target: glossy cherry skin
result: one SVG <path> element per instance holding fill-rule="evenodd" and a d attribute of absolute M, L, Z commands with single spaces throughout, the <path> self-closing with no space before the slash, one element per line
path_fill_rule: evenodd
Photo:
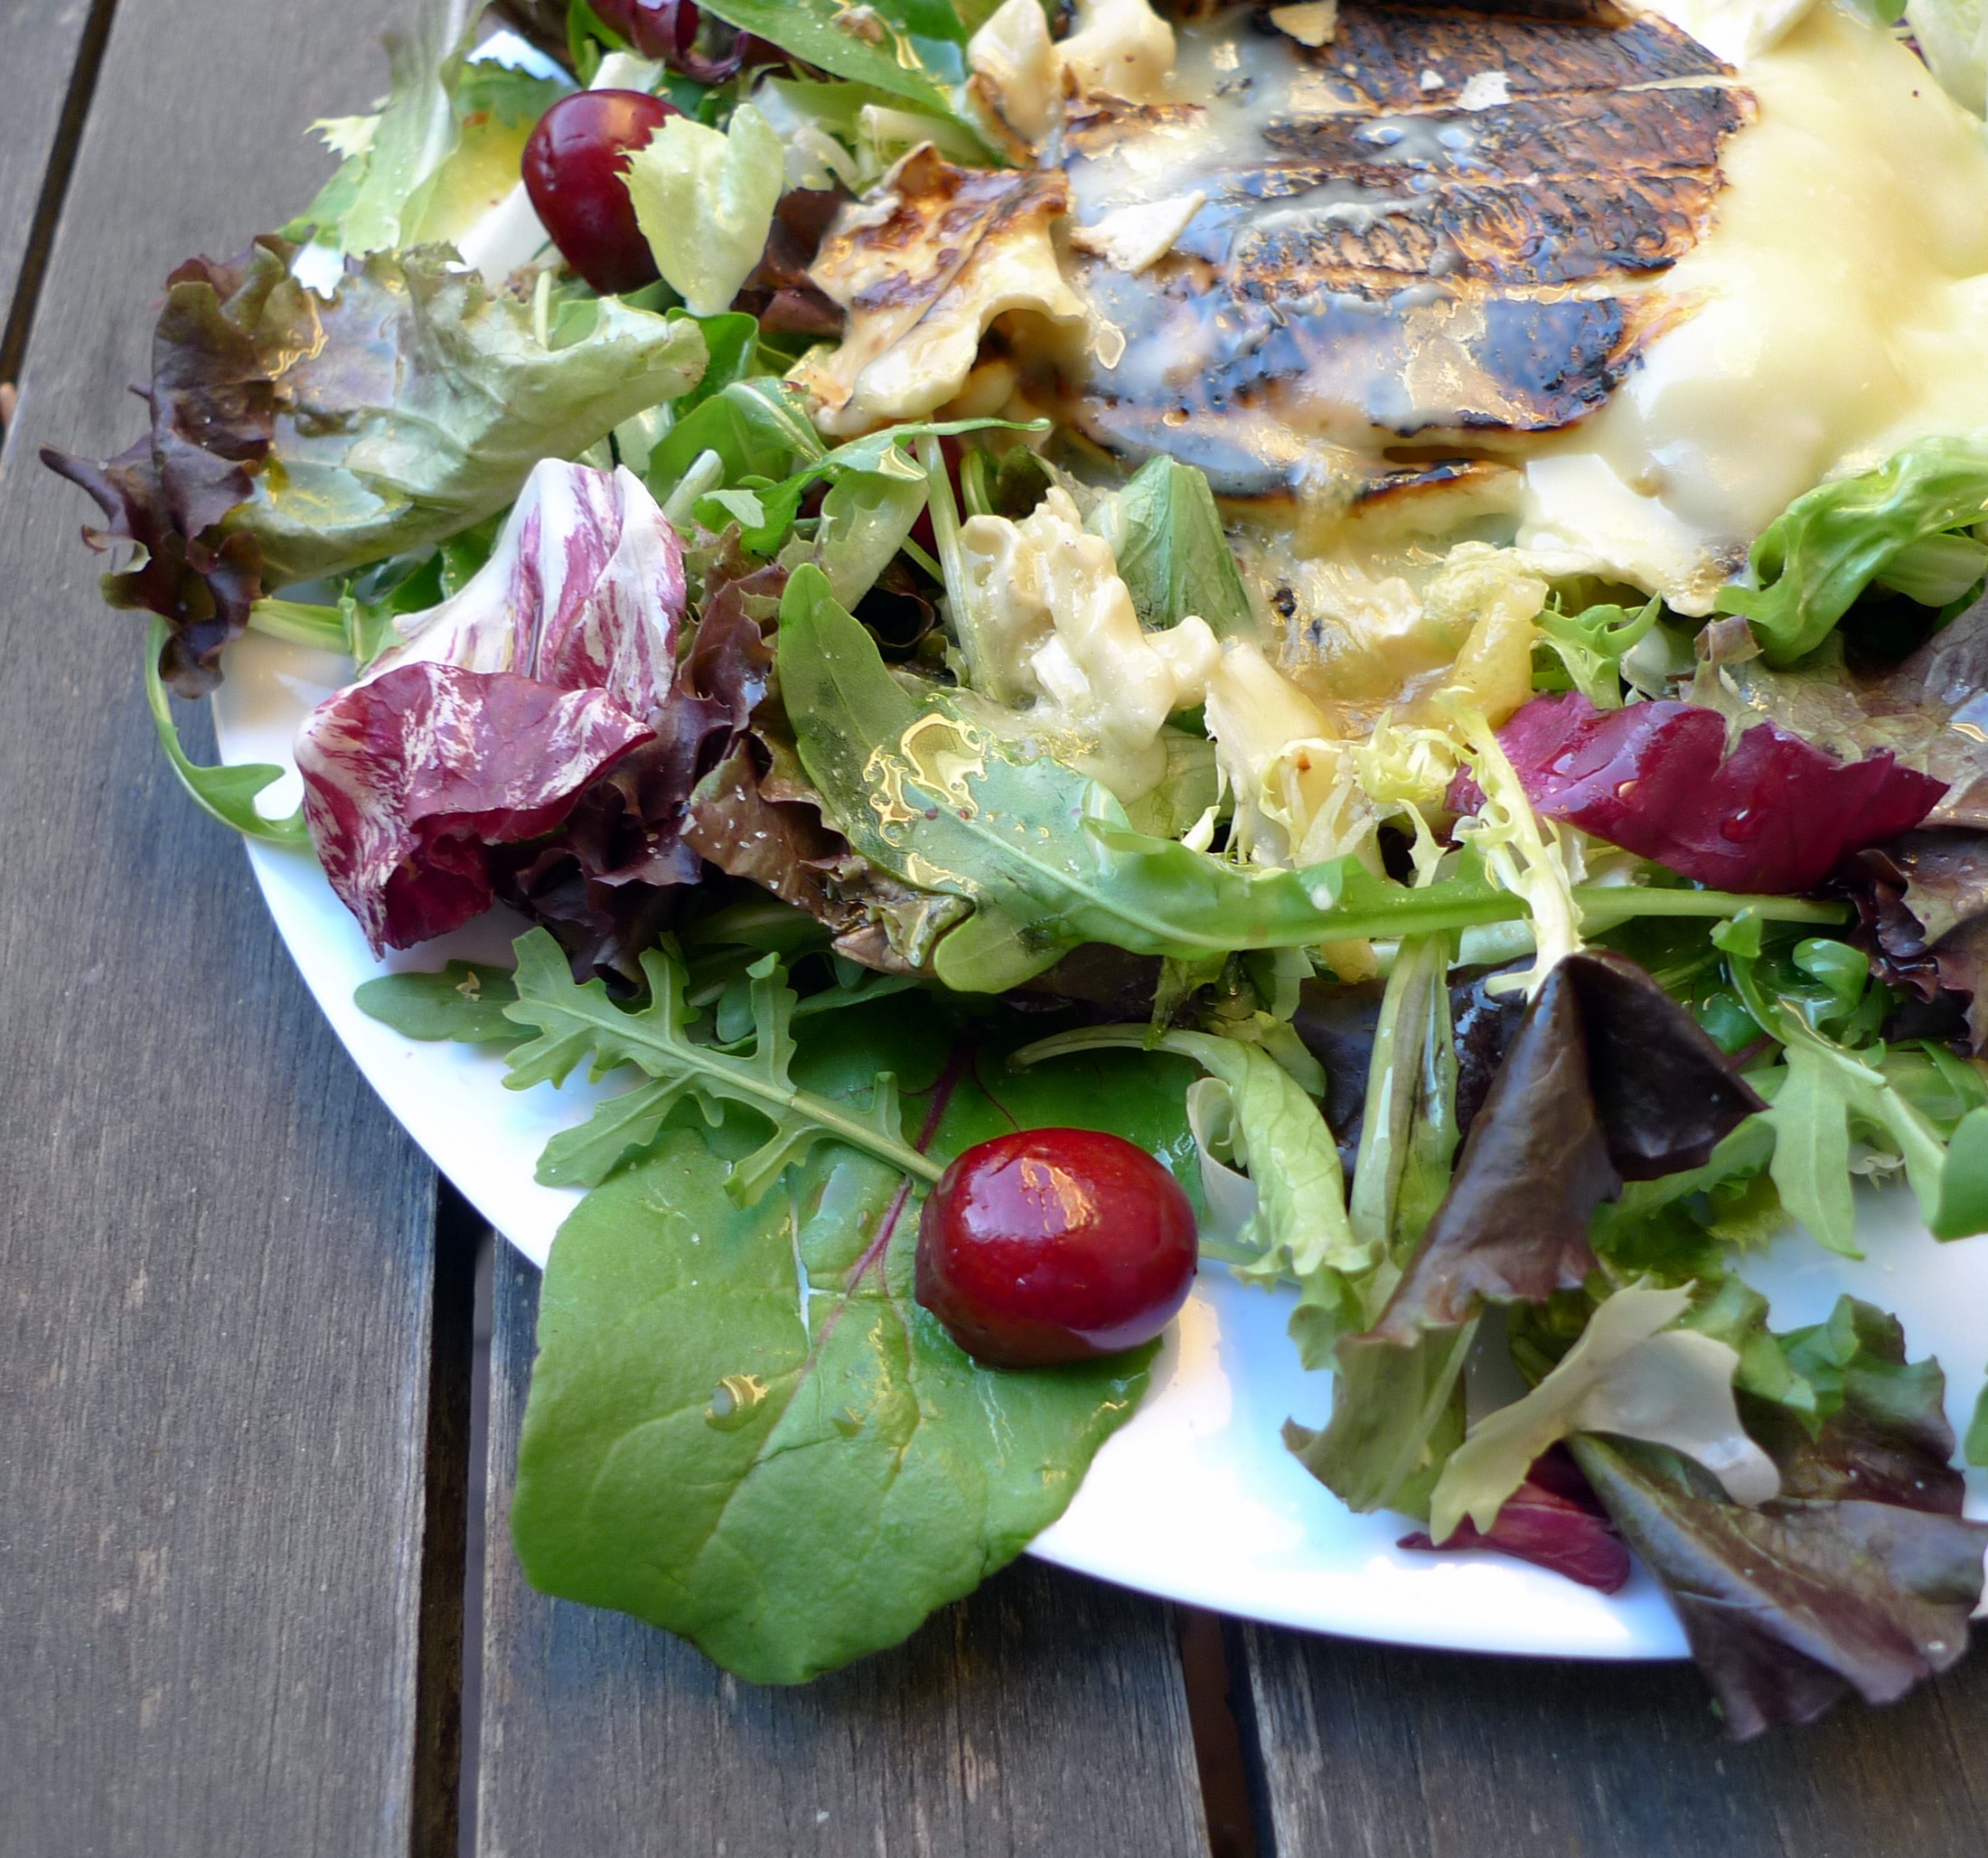
<path fill-rule="evenodd" d="M 1175 1178 L 1149 1154 L 1115 1135 L 1054 1128 L 1007 1136 L 971 1148 L 948 1168 L 924 1204 L 916 1253 L 915 1295 L 968 1354 L 989 1366 L 1032 1367 L 1074 1362 L 1122 1352 L 1158 1335 L 1186 1299 L 1196 1264 L 1196 1223 L 1191 1206 Z"/>
<path fill-rule="evenodd" d="M 665 120 L 682 112 L 663 99 L 635 91 L 607 89 L 575 92 L 552 104 L 529 138 L 522 160 L 522 175 L 533 208 L 564 258 L 588 284 L 605 295 L 620 295 L 655 282 L 659 275 L 649 246 L 640 230 L 624 179 L 628 154 L 647 145 Z"/>

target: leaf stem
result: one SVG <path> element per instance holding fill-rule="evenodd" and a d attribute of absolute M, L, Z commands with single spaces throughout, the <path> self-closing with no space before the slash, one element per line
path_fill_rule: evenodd
<path fill-rule="evenodd" d="M 255 631 L 290 643 L 351 656 L 352 644 L 343 611 L 341 607 L 270 598 L 257 600 L 251 607 L 248 624 Z"/>

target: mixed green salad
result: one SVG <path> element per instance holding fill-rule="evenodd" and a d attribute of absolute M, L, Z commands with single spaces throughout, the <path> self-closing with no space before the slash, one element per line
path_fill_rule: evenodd
<path fill-rule="evenodd" d="M 378 952 L 416 947 L 502 905 L 526 921 L 511 970 L 460 962 L 369 982 L 361 1004 L 408 1036 L 502 1046 L 514 1088 L 614 1074 L 631 1083 L 548 1147 L 539 1178 L 586 1191 L 551 1254 L 512 1527 L 536 1584 L 660 1623 L 753 1681 L 795 1682 L 901 1639 L 1054 1522 L 1145 1389 L 1156 1344 L 1026 1369 L 976 1361 L 918 1298 L 919 1212 L 949 1163 L 1017 1131 L 1109 1131 L 1166 1163 L 1195 1210 L 1202 1265 L 1290 1296 L 1290 1337 L 1318 1391 L 1285 1438 L 1326 1492 L 1432 1548 L 1497 1550 L 1612 1591 L 1638 1555 L 1667 1589 L 1732 1731 L 1812 1718 L 1846 1691 L 1890 1701 L 1965 1651 L 1988 1529 L 1966 1519 L 1943 1375 L 1885 1311 L 1847 1298 L 1824 1325 L 1777 1332 L 1747 1261 L 1788 1226 L 1854 1257 L 1860 1182 L 1897 1182 L 1942 1241 L 1988 1228 L 1988 738 L 1975 715 L 1988 667 L 1988 434 L 1936 435 L 1802 494 L 1697 615 L 1621 578 L 1559 571 L 1489 523 L 1419 548 L 1383 694 L 1358 714 L 1289 676 L 1277 643 L 1307 620 L 1252 507 L 1167 450 L 1115 454 L 1014 384 L 1064 199 L 1013 69 L 1088 33 L 1150 51 L 1144 0 L 998 10 L 982 0 L 570 0 L 553 76 L 472 58 L 483 8 L 444 0 L 393 42 L 393 90 L 377 115 L 318 126 L 343 162 L 315 202 L 235 260 L 191 259 L 167 284 L 142 440 L 107 463 L 49 457 L 103 506 L 110 603 L 145 613 L 151 715 L 192 799 L 244 834 L 311 850 Z M 209 695 L 251 630 L 352 661 L 297 741 L 304 805 L 282 820 L 258 805 L 281 769 L 200 766 L 180 746 L 172 700 Z M 889 413 L 924 371 L 949 381 L 914 418 Z M 1988 1466 L 1988 1403 L 1964 1443 Z"/>

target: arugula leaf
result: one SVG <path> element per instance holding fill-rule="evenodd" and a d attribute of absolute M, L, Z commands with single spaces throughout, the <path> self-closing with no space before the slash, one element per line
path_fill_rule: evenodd
<path fill-rule="evenodd" d="M 970 32 L 959 10 L 946 0 L 877 0 L 877 4 L 853 8 L 840 0 L 715 0 L 705 8 L 713 15 L 783 48 L 806 63 L 839 77 L 903 97 L 922 108 L 971 126 L 954 103 L 955 91 L 967 80 L 966 45 Z"/>
<path fill-rule="evenodd" d="M 910 883 L 973 899 L 977 913 L 942 941 L 933 958 L 938 977 L 959 991 L 1003 991 L 1052 965 L 1061 951 L 1089 941 L 1186 961 L 1236 951 L 1445 927 L 1516 915 L 1524 905 L 1485 884 L 1458 882 L 1414 892 L 1374 877 L 1352 858 L 1299 871 L 1252 869 L 1132 831 L 1116 801 L 1073 770 L 1049 758 L 1024 759 L 938 693 L 917 698 L 890 675 L 867 632 L 834 602 L 825 575 L 804 566 L 791 579 L 782 605 L 778 670 L 805 767 L 854 845 L 867 859 Z"/>
<path fill-rule="evenodd" d="M 516 1044 L 528 1035 L 505 1015 L 504 1009 L 517 999 L 515 978 L 510 971 L 457 960 L 433 973 L 402 972 L 383 976 L 361 984 L 355 991 L 354 1001 L 366 1014 L 416 1040 Z"/>
<path fill-rule="evenodd" d="M 775 956 L 766 956 L 751 969 L 755 1046 L 751 1055 L 734 1055 L 699 1044 L 689 1037 L 682 966 L 666 951 L 653 948 L 642 957 L 651 1000 L 637 1010 L 615 1006 L 599 978 L 576 984 L 567 958 L 549 932 L 539 927 L 518 939 L 517 999 L 502 1009 L 506 1017 L 539 1035 L 512 1053 L 506 1087 L 522 1090 L 541 1083 L 558 1084 L 585 1062 L 596 1080 L 623 1064 L 633 1064 L 655 1081 L 602 1106 L 586 1124 L 555 1137 L 540 1161 L 538 1178 L 550 1185 L 595 1185 L 632 1151 L 649 1145 L 677 1105 L 693 1099 L 712 1117 L 726 1103 L 747 1107 L 773 1124 L 772 1135 L 732 1168 L 727 1188 L 742 1205 L 751 1205 L 820 1140 L 836 1140 L 927 1183 L 936 1181 L 941 1168 L 904 1140 L 895 1083 L 886 1073 L 877 1074 L 867 1108 L 859 1113 L 798 1089 L 792 1077 L 795 997 L 783 983 Z"/>
<path fill-rule="evenodd" d="M 1940 436 L 1920 440 L 1872 471 L 1828 482 L 1797 500 L 1756 541 L 1749 558 L 1755 586 L 1728 586 L 1719 595 L 1718 610 L 1746 615 L 1771 666 L 1787 666 L 1816 648 L 1863 591 L 1921 542 L 1988 520 L 1988 438 Z"/>
<path fill-rule="evenodd" d="M 145 672 L 147 703 L 160 744 L 183 787 L 210 817 L 248 836 L 271 844 L 308 847 L 311 842 L 301 807 L 283 820 L 271 820 L 255 805 L 257 796 L 284 777 L 284 768 L 266 764 L 209 766 L 194 763 L 183 751 L 160 671 L 161 657 L 169 639 L 169 625 L 164 618 L 154 618 L 148 630 Z"/>
<path fill-rule="evenodd" d="M 796 458 L 811 463 L 825 454 L 801 397 L 775 377 L 754 377 L 726 383 L 716 394 L 690 400 L 691 411 L 680 418 L 652 454 L 647 480 L 653 495 L 665 503 L 707 452 L 716 455 L 719 470 L 708 487 L 756 478 L 769 484 L 784 476 Z"/>
<path fill-rule="evenodd" d="M 680 1112 L 653 1154 L 593 1193 L 559 1234 L 546 1277 L 537 1364 L 520 1448 L 513 1536 L 529 1578 L 559 1596 L 622 1609 L 690 1638 L 736 1675 L 755 1682 L 795 1682 L 905 1637 L 930 1610 L 971 1590 L 1063 1512 L 1102 1440 L 1129 1417 L 1144 1390 L 1149 1351 L 1053 1371 L 987 1370 L 963 1356 L 912 1296 L 917 1184 L 837 1142 L 819 1146 L 791 1177 L 791 1190 L 741 1209 L 727 1191 L 727 1165 L 759 1140 L 734 1113 L 708 1133 Z M 1095 1052 L 1024 1074 L 1002 1072 L 1002 1032 L 976 1020 L 979 1063 L 948 1057 L 956 1021 L 946 1010 L 908 1015 L 887 1002 L 802 1027 L 792 1072 L 802 1092 L 855 1113 L 880 1071 L 899 1075 L 934 1155 L 951 1153 L 1017 1126 L 1106 1127 L 1185 1170 L 1192 1167 L 1181 1103 L 1187 1065 L 1167 1054 Z"/>
<path fill-rule="evenodd" d="M 1144 626 L 1165 628 L 1193 614 L 1205 620 L 1218 638 L 1246 635 L 1254 630 L 1254 616 L 1206 477 L 1203 472 L 1161 453 L 1147 462 L 1116 496 L 1101 506 L 1100 527 L 1116 555 L 1118 568 Z"/>

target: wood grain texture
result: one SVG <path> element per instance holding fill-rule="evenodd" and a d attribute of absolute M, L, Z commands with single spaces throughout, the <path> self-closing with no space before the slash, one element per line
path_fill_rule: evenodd
<path fill-rule="evenodd" d="M 80 44 L 92 11 L 92 0 L 6 0 L 0 6 L 0 327 L 14 304 Z"/>
<path fill-rule="evenodd" d="M 137 624 L 98 605 L 96 564 L 76 539 L 89 506 L 34 461 L 43 439 L 99 453 L 126 444 L 138 425 L 125 383 L 145 376 L 152 306 L 166 270 L 192 250 L 231 251 L 309 195 L 325 164 L 302 134 L 312 116 L 361 108 L 383 85 L 377 36 L 390 0 L 122 0 L 56 240 L 23 375 L 23 413 L 0 459 L 0 1853 L 8 1858 L 267 1858 L 269 1853 L 405 1854 L 410 1847 L 432 1270 L 433 1178 L 340 1054 L 271 930 L 237 843 L 193 810 L 155 747 L 142 702 Z"/>
<path fill-rule="evenodd" d="M 508 1542 L 508 1497 L 537 1311 L 537 1273 L 505 1247 L 496 1260 L 478 1851 L 490 1858 L 672 1858 L 693 1853 L 740 1858 L 1205 1858 L 1206 1839 L 1174 1634 L 1167 1608 L 1027 1562 L 930 1623 L 908 1646 L 797 1690 L 757 1688 L 733 1681 L 689 1646 L 623 1617 L 546 1600 L 526 1586 Z"/>
<path fill-rule="evenodd" d="M 1696 1674 L 1686 1666 L 1574 1665 L 1414 1652 L 1236 1625 L 1232 1654 L 1245 1663 L 1261 1777 L 1260 1834 L 1268 1858 L 1978 1858 L 1988 1847 L 1988 1660 L 1978 1656 L 1948 1678 L 1888 1712 L 1845 1705 L 1817 1725 L 1737 1746 L 1723 1738 Z"/>

